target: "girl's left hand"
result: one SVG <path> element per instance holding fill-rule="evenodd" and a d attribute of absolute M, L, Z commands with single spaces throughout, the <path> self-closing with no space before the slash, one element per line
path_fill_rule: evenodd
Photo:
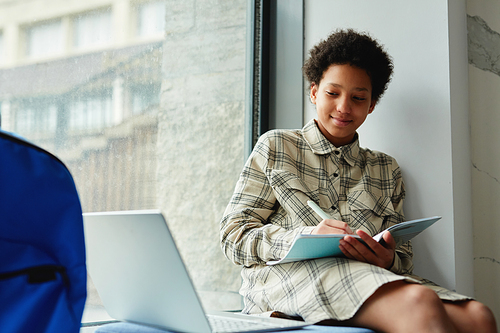
<path fill-rule="evenodd" d="M 347 258 L 369 263 L 383 268 L 388 269 L 393 265 L 395 254 L 396 243 L 390 232 L 385 232 L 382 237 L 384 241 L 383 244 L 376 241 L 369 235 L 365 232 L 361 230 L 357 230 L 356 233 L 366 244 L 366 246 L 355 238 L 354 237 L 346 236 L 340 241 L 340 248 Z"/>

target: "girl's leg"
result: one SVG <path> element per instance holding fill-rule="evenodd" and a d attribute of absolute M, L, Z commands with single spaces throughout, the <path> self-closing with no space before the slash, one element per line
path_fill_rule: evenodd
<path fill-rule="evenodd" d="M 446 310 L 443 303 L 439 298 L 435 292 L 425 286 L 398 281 L 386 284 L 377 290 L 363 305 L 354 317 L 345 322 L 345 324 L 369 328 L 382 332 L 440 332 L 453 333 L 457 331 Z"/>
<path fill-rule="evenodd" d="M 456 302 L 447 302 L 443 303 L 448 316 L 456 327 L 458 332 L 482 332 L 486 333 L 493 332 L 497 332 L 495 319 L 493 314 L 489 308 L 479 302 L 470 300 L 472 301 Z"/>

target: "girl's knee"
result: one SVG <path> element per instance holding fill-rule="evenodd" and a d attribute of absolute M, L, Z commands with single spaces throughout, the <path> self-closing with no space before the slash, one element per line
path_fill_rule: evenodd
<path fill-rule="evenodd" d="M 441 332 L 453 332 L 453 326 L 446 313 L 443 303 L 434 291 L 428 287 L 417 284 L 401 283 L 396 283 L 385 285 L 385 288 L 381 288 L 379 295 L 384 304 L 377 304 L 376 308 L 375 320 L 379 319 L 381 305 L 389 311 L 392 315 L 390 319 L 382 322 L 377 322 L 378 326 L 372 326 L 380 331 L 399 332 L 428 332 L 432 331 Z"/>
<path fill-rule="evenodd" d="M 414 305 L 422 306 L 427 308 L 436 306 L 441 307 L 442 303 L 440 299 L 434 291 L 424 286 L 416 284 L 410 284 L 406 286 L 405 296 L 406 300 Z"/>
<path fill-rule="evenodd" d="M 428 309 L 429 307 L 442 306 L 442 302 L 434 291 L 422 285 L 397 281 L 384 286 L 379 289 L 379 295 L 383 297 L 389 297 L 392 303 L 392 305 L 398 309 L 410 308 L 415 309 L 420 307 Z"/>
<path fill-rule="evenodd" d="M 466 309 L 469 314 L 469 317 L 474 321 L 474 325 L 477 329 L 478 332 L 496 332 L 496 323 L 495 318 L 492 311 L 485 305 L 479 302 L 475 301 L 468 301 L 466 305 Z"/>

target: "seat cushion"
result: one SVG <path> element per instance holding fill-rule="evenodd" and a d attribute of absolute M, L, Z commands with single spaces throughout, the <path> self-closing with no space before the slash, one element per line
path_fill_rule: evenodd
<path fill-rule="evenodd" d="M 163 330 L 141 325 L 122 322 L 117 323 L 112 323 L 104 325 L 95 330 L 95 333 L 164 333 L 169 331 Z M 376 333 L 370 329 L 351 327 L 329 326 L 311 325 L 298 330 L 280 331 L 281 332 L 306 333 L 372 333 Z"/>

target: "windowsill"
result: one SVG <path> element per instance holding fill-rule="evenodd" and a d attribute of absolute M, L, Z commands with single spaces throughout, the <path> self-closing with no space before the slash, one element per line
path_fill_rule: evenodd
<path fill-rule="evenodd" d="M 92 333 L 98 328 L 102 325 L 118 321 L 110 316 L 102 304 L 94 304 L 87 302 L 85 306 L 82 318 L 82 326 L 79 333 Z M 238 294 L 231 293 L 227 293 L 226 298 L 220 299 L 219 301 L 223 300 L 230 301 L 229 303 L 234 303 L 234 304 L 222 306 L 221 304 L 217 304 L 216 311 L 241 312 L 241 300 Z M 219 299 L 221 297 L 220 293 L 214 293 L 211 296 L 217 295 Z M 207 292 L 203 293 L 201 294 L 207 294 Z"/>
<path fill-rule="evenodd" d="M 82 325 L 79 332 L 82 333 L 94 333 L 96 329 L 97 329 L 102 325 L 104 325 L 110 323 L 118 322 L 119 321 L 105 321 L 92 323 L 82 324 Z"/>
<path fill-rule="evenodd" d="M 87 303 L 85 306 L 82 318 L 82 323 L 83 325 L 87 325 L 100 322 L 104 322 L 115 321 L 115 319 L 110 316 L 102 305 L 95 305 Z"/>

